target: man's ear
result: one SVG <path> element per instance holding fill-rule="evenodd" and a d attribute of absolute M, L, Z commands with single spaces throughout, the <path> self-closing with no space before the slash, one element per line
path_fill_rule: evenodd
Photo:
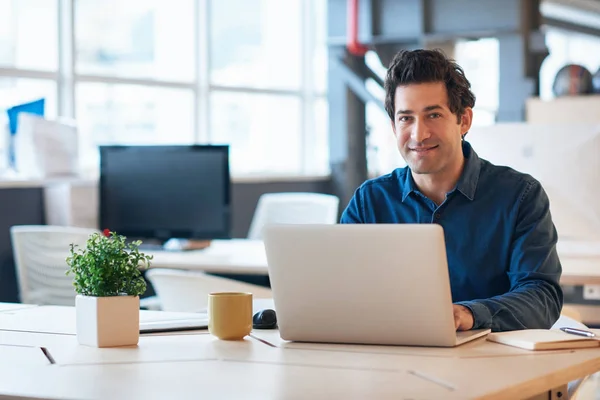
<path fill-rule="evenodd" d="M 471 107 L 466 107 L 462 115 L 460 123 L 461 125 L 461 136 L 464 137 L 465 135 L 469 130 L 472 124 L 473 115 L 473 111 Z"/>
<path fill-rule="evenodd" d="M 390 120 L 391 127 L 393 135 L 396 136 L 395 128 L 395 124 L 393 120 Z"/>

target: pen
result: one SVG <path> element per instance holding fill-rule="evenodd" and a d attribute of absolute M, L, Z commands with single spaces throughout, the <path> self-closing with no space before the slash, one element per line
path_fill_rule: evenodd
<path fill-rule="evenodd" d="M 589 331 L 566 327 L 562 327 L 559 329 L 566 333 L 587 337 L 594 337 L 597 335 L 594 333 Z"/>

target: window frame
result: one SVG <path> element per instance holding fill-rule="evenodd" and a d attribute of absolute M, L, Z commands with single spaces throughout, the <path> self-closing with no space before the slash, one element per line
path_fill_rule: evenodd
<path fill-rule="evenodd" d="M 314 140 L 315 104 L 318 99 L 327 99 L 326 93 L 316 93 L 313 84 L 314 67 L 312 61 L 312 55 L 316 47 L 313 12 L 318 0 L 302 1 L 301 30 L 301 56 L 302 64 L 301 85 L 299 90 L 279 89 L 263 89 L 242 86 L 226 87 L 211 84 L 209 67 L 210 39 L 210 0 L 194 0 L 195 79 L 191 82 L 176 82 L 158 79 L 137 78 L 77 73 L 75 66 L 75 0 L 58 0 L 58 70 L 54 72 L 0 67 L 0 77 L 41 79 L 55 81 L 57 89 L 57 114 L 62 117 L 75 119 L 77 115 L 75 93 L 76 85 L 81 82 L 140 85 L 147 87 L 176 88 L 192 90 L 193 94 L 195 112 L 193 116 L 194 144 L 211 144 L 210 125 L 210 96 L 212 92 L 258 93 L 263 94 L 296 96 L 300 99 L 301 109 L 301 149 L 300 147 L 301 170 L 292 175 L 288 174 L 284 177 L 274 171 L 267 173 L 249 173 L 232 172 L 233 176 L 244 180 L 251 177 L 283 179 L 299 177 L 326 177 L 330 176 L 329 165 L 326 173 L 316 175 L 311 167 L 311 150 Z"/>

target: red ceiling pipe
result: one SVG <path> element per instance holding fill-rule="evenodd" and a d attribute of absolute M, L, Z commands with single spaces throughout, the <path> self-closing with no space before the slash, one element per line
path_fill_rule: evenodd
<path fill-rule="evenodd" d="M 358 56 L 364 56 L 369 49 L 358 41 L 358 21 L 359 7 L 358 0 L 348 0 L 347 4 L 348 16 L 347 48 L 349 52 L 353 55 Z"/>

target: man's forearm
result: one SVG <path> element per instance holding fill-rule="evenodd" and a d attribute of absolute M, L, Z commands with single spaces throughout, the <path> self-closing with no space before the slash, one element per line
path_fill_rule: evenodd
<path fill-rule="evenodd" d="M 455 303 L 470 308 L 474 317 L 474 324 L 473 329 L 490 328 L 494 331 L 502 331 L 539 328 L 544 329 L 550 328 L 559 317 L 562 306 L 562 297 L 554 285 L 544 281 L 537 281 L 528 283 L 508 293 L 487 299 L 459 302 Z"/>

